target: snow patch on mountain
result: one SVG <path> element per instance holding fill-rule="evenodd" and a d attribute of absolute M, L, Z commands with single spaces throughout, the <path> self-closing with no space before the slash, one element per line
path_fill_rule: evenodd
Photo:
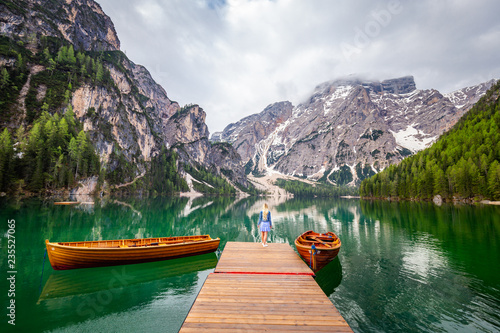
<path fill-rule="evenodd" d="M 352 184 L 356 184 L 373 172 L 377 172 L 431 145 L 440 135 L 451 127 L 487 90 L 494 82 L 490 81 L 445 95 L 434 89 L 418 90 L 412 76 L 381 81 L 365 81 L 354 79 L 331 81 L 317 86 L 313 93 L 307 100 L 295 107 L 285 103 L 271 105 L 259 114 L 247 118 L 248 122 L 240 122 L 227 128 L 222 136 L 227 138 L 233 133 L 238 133 L 231 141 L 245 161 L 252 160 L 251 167 L 260 174 L 273 171 L 286 175 L 292 175 L 318 179 L 324 175 L 331 176 L 332 172 L 345 171 L 347 165 L 352 173 Z M 235 127 L 243 127 L 241 131 Z"/>
<path fill-rule="evenodd" d="M 414 127 L 419 124 L 412 124 L 408 125 L 406 129 L 396 132 L 389 130 L 395 138 L 397 144 L 400 146 L 408 149 L 415 153 L 428 147 L 437 139 L 437 136 L 430 137 L 425 133 Z"/>

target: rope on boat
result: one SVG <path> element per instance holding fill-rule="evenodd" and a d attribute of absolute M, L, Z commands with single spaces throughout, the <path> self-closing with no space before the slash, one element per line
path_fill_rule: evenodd
<path fill-rule="evenodd" d="M 317 249 L 315 245 L 316 244 L 312 244 L 310 254 L 311 252 L 310 258 L 310 262 L 309 267 L 312 269 L 315 269 L 315 263 L 313 266 L 313 260 L 315 260 L 315 256 L 317 253 Z M 314 268 L 313 267 L 314 265 Z"/>

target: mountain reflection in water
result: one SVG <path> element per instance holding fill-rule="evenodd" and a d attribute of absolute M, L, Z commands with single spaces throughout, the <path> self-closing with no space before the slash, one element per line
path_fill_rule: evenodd
<path fill-rule="evenodd" d="M 221 238 L 221 249 L 230 241 L 261 242 L 257 225 L 258 215 L 265 201 L 269 204 L 273 220 L 273 228 L 268 241 L 293 244 L 296 237 L 307 230 L 335 232 L 343 242 L 338 257 L 317 273 L 316 280 L 355 332 L 373 332 L 500 331 L 500 243 L 500 206 L 461 206 L 445 205 L 438 207 L 431 203 L 393 202 L 374 202 L 349 199 L 296 199 L 251 197 L 243 199 L 224 197 L 196 198 L 129 198 L 97 200 L 94 204 L 74 206 L 55 206 L 52 202 L 33 199 L 18 201 L 0 200 L 0 219 L 5 220 L 16 219 L 17 296 L 16 329 L 20 331 L 41 332 L 99 331 L 104 327 L 123 332 L 158 330 L 177 332 L 206 278 L 215 268 L 217 257 L 213 254 L 145 264 L 62 271 L 55 271 L 45 262 L 41 295 L 39 290 L 45 238 L 54 241 L 76 241 L 204 234 Z M 9 290 L 6 281 L 0 281 L 0 289 Z M 7 224 L 0 224 L 0 232 L 7 233 Z M 2 242 L 2 251 L 7 252 L 6 242 Z"/>

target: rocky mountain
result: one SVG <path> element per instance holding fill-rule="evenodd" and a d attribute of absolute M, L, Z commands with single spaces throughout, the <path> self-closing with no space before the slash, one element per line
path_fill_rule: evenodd
<path fill-rule="evenodd" d="M 256 150 L 256 146 L 260 141 L 264 139 L 292 115 L 293 105 L 287 101 L 272 104 L 268 106 L 261 112 L 244 118 L 237 122 L 229 125 L 221 132 L 217 132 L 213 134 L 211 140 L 214 142 L 222 141 L 223 142 L 230 142 L 237 150 L 243 160 L 248 162 L 255 154 Z"/>
<path fill-rule="evenodd" d="M 32 121 L 46 109 L 51 113 L 64 113 L 71 108 L 78 120 L 82 123 L 101 159 L 102 168 L 108 173 L 116 173 L 115 181 L 126 183 L 145 174 L 148 163 L 164 148 L 177 150 L 180 162 L 203 167 L 243 187 L 247 186 L 243 165 L 239 156 L 231 146 L 222 149 L 217 145 L 213 146 L 209 141 L 209 133 L 205 121 L 206 113 L 197 105 L 190 105 L 182 108 L 168 97 L 166 91 L 154 81 L 147 69 L 132 62 L 119 49 L 120 43 L 111 20 L 94 0 L 12 0 L 0 2 L 0 29 L 2 41 L 6 46 L 0 55 L 0 70 L 6 69 L 7 76 L 19 78 L 19 88 L 14 87 L 9 94 L 5 93 L 10 102 L 4 113 L 0 128 L 9 128 L 13 134 L 18 126 L 30 127 Z M 17 50 L 17 58 L 9 49 L 13 44 Z M 18 75 L 21 67 L 26 71 Z"/>
<path fill-rule="evenodd" d="M 406 159 L 399 164 L 363 181 L 360 186 L 360 195 L 365 197 L 411 199 L 433 199 L 434 203 L 440 205 L 443 200 L 457 202 L 476 202 L 480 199 L 500 200 L 500 115 L 498 111 L 500 106 L 500 81 L 497 81 L 485 94 L 452 128 L 443 135 L 431 146 Z M 459 92 L 455 95 L 460 99 L 478 89 L 474 88 Z"/>
<path fill-rule="evenodd" d="M 94 1 L 86 0 L 48 1 L 44 0 L 12 0 L 0 2 L 0 34 L 15 38 L 23 38 L 28 40 L 34 49 L 40 36 L 49 36 L 66 40 L 72 44 L 77 49 L 92 51 L 115 51 L 120 49 L 120 43 L 113 24 L 109 17 L 105 14 L 99 4 Z"/>
<path fill-rule="evenodd" d="M 284 112 L 277 118 L 267 120 L 275 129 L 263 138 L 259 135 L 252 135 L 251 129 L 260 125 L 260 119 L 256 115 L 248 117 L 237 123 L 229 125 L 218 137 L 232 144 L 257 173 L 273 169 L 283 174 L 325 180 L 337 184 L 357 184 L 363 179 L 379 171 L 428 146 L 455 123 L 486 91 L 493 84 L 494 80 L 445 95 L 434 89 L 418 90 L 412 76 L 400 78 L 382 81 L 366 81 L 358 79 L 344 79 L 324 83 L 318 86 L 308 100 L 293 108 L 291 113 Z M 242 143 L 254 143 L 254 147 L 250 148 Z"/>

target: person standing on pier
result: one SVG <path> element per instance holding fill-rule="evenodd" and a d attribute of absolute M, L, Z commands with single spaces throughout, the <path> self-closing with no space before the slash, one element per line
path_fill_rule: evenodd
<path fill-rule="evenodd" d="M 258 226 L 261 233 L 262 244 L 264 248 L 268 246 L 267 242 L 268 234 L 272 227 L 271 213 L 269 210 L 267 203 L 264 203 L 263 208 L 264 209 L 260 212 Z"/>

